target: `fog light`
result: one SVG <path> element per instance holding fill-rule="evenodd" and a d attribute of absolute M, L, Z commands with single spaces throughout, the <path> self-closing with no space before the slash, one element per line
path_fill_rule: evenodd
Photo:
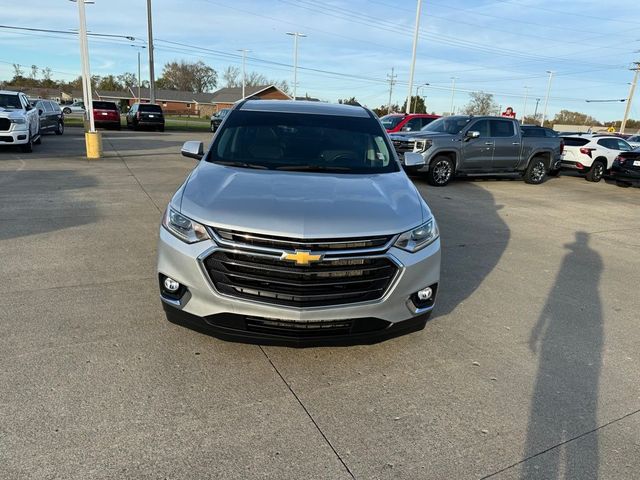
<path fill-rule="evenodd" d="M 429 287 L 427 287 L 417 292 L 418 299 L 421 301 L 426 301 L 430 299 L 432 299 L 431 298 L 433 294 L 433 290 Z"/>
<path fill-rule="evenodd" d="M 180 287 L 180 286 L 179 282 L 178 282 L 173 279 L 169 277 L 166 277 L 164 281 L 164 286 L 167 291 L 173 293 L 177 291 Z"/>

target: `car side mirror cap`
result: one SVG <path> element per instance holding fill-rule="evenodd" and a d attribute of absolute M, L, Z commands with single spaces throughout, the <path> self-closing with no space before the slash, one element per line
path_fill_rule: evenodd
<path fill-rule="evenodd" d="M 421 153 L 413 152 L 408 152 L 404 154 L 404 162 L 405 166 L 410 167 L 424 166 L 425 162 L 424 158 Z"/>
<path fill-rule="evenodd" d="M 203 142 L 199 141 L 188 141 L 183 144 L 181 151 L 181 154 L 186 157 L 193 158 L 199 160 L 201 160 L 204 155 L 204 149 Z"/>
<path fill-rule="evenodd" d="M 480 137 L 480 132 L 478 131 L 467 131 L 465 135 L 466 138 L 469 139 L 475 139 Z"/>
<path fill-rule="evenodd" d="M 38 114 L 41 116 L 43 114 L 43 110 L 42 109 L 38 109 Z"/>

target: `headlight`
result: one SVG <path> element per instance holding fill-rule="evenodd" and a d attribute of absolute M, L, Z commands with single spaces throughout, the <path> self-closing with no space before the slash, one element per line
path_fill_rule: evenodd
<path fill-rule="evenodd" d="M 413 253 L 418 251 L 424 248 L 436 240 L 439 236 L 439 232 L 436 221 L 433 217 L 431 220 L 412 230 L 403 233 L 399 237 L 394 246 Z"/>
<path fill-rule="evenodd" d="M 423 152 L 430 148 L 432 145 L 432 140 L 427 139 L 425 140 L 417 140 L 415 143 L 414 151 L 417 152 Z"/>
<path fill-rule="evenodd" d="M 26 120 L 22 118 L 12 118 L 14 119 L 10 119 L 10 122 L 14 124 L 26 124 Z"/>
<path fill-rule="evenodd" d="M 167 207 L 161 224 L 171 233 L 178 238 L 187 243 L 195 243 L 203 240 L 210 239 L 210 237 L 205 227 L 200 224 L 177 212 L 170 207 Z"/>

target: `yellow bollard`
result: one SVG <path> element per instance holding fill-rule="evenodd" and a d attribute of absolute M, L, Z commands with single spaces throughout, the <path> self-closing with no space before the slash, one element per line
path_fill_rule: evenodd
<path fill-rule="evenodd" d="M 87 157 L 89 159 L 99 159 L 102 154 L 102 147 L 101 132 L 85 132 L 85 137 Z"/>

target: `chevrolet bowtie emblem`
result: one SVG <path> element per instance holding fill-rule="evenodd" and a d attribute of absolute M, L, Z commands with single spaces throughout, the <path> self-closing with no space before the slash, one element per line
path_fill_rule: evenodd
<path fill-rule="evenodd" d="M 299 265 L 308 265 L 313 262 L 317 262 L 321 260 L 323 256 L 318 254 L 313 254 L 309 251 L 299 251 L 297 250 L 293 253 L 283 252 L 280 258 L 281 260 L 292 261 Z"/>

